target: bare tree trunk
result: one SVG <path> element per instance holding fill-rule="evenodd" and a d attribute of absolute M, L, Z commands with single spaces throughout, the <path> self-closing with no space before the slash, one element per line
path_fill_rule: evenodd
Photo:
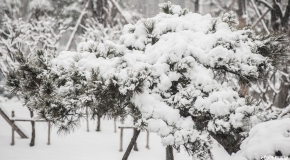
<path fill-rule="evenodd" d="M 134 151 L 138 151 L 137 142 L 135 142 L 133 149 Z"/>
<path fill-rule="evenodd" d="M 101 131 L 101 117 L 103 117 L 98 115 L 97 118 L 97 127 L 96 131 Z"/>
<path fill-rule="evenodd" d="M 35 144 L 35 121 L 31 121 L 32 129 L 31 139 L 30 146 L 34 146 Z"/>
<path fill-rule="evenodd" d="M 137 139 L 136 141 L 133 148 L 134 151 L 138 151 L 137 143 Z M 133 130 L 133 134 L 136 133 L 137 129 L 136 128 Z"/>
<path fill-rule="evenodd" d="M 148 17 L 147 10 L 148 6 L 147 8 L 148 4 L 149 3 L 146 3 L 142 5 L 143 15 L 146 17 Z"/>
<path fill-rule="evenodd" d="M 290 0 L 288 0 L 287 6 L 286 9 L 284 16 L 281 21 L 281 25 L 286 29 L 288 29 L 288 25 L 290 14 Z"/>
<path fill-rule="evenodd" d="M 97 0 L 96 4 L 97 2 L 97 7 L 96 11 L 97 13 L 97 17 L 98 21 L 102 24 L 104 24 L 104 17 L 105 13 L 104 15 L 104 9 L 105 5 L 103 0 Z"/>
<path fill-rule="evenodd" d="M 51 135 L 50 136 L 51 132 L 51 123 L 52 122 L 48 121 L 48 141 L 47 145 L 48 145 L 52 144 L 50 143 L 50 139 Z"/>
<path fill-rule="evenodd" d="M 283 16 L 281 9 L 277 3 L 273 3 L 272 6 L 273 9 L 271 11 L 271 25 L 273 30 L 276 31 L 280 30 L 281 26 L 280 25 L 279 18 L 280 20 Z"/>
<path fill-rule="evenodd" d="M 131 139 L 130 143 L 127 148 L 125 153 L 124 154 L 123 158 L 121 159 L 123 160 L 127 160 L 133 147 L 134 146 L 141 131 L 142 130 L 137 130 L 137 128 L 134 132 L 133 137 Z"/>
<path fill-rule="evenodd" d="M 31 121 L 32 129 L 31 139 L 30 146 L 34 146 L 35 144 L 35 121 Z M 33 118 L 34 115 L 32 109 L 29 108 L 31 118 Z"/>
<path fill-rule="evenodd" d="M 280 81 L 282 82 L 280 82 L 281 84 L 281 89 L 279 93 L 278 94 L 276 107 L 280 108 L 284 108 L 287 107 L 288 103 L 287 105 L 287 100 L 289 88 L 289 85 L 285 84 L 287 83 L 287 78 L 283 75 Z M 287 73 L 287 64 L 286 66 L 283 70 L 283 72 Z M 274 76 L 275 78 L 275 75 Z"/>
<path fill-rule="evenodd" d="M 21 15 L 20 16 L 26 21 L 29 17 L 27 16 L 31 15 L 27 13 L 29 13 L 29 4 L 30 0 L 22 0 L 21 3 L 22 1 L 22 6 L 20 12 L 21 13 L 23 14 Z M 16 19 L 21 18 L 19 17 L 18 16 L 20 15 L 17 15 Z"/>
<path fill-rule="evenodd" d="M 146 144 L 146 148 L 149 149 L 150 149 L 149 144 L 149 137 L 150 139 L 149 135 L 150 133 L 147 129 L 147 133 Z"/>
<path fill-rule="evenodd" d="M 119 5 L 115 0 L 111 0 L 112 3 L 115 7 L 122 17 L 128 24 L 131 23 L 131 20 L 127 18 L 127 17 L 120 6 Z"/>
<path fill-rule="evenodd" d="M 244 82 L 240 80 L 239 79 L 239 84 L 240 88 L 239 92 L 238 92 L 240 97 L 245 97 L 249 95 L 249 86 Z"/>
<path fill-rule="evenodd" d="M 67 43 L 65 51 L 66 49 L 66 51 L 70 50 L 72 43 L 72 42 L 74 38 L 78 28 L 84 15 L 86 14 L 86 11 L 88 7 L 89 3 L 89 2 L 88 0 L 84 7 L 79 17 L 75 26 L 69 39 Z"/>
<path fill-rule="evenodd" d="M 166 160 L 174 160 L 174 158 L 173 149 L 171 145 L 168 145 L 166 148 Z"/>
<path fill-rule="evenodd" d="M 250 0 L 251 3 L 259 19 L 260 18 L 262 17 L 259 10 L 254 1 L 255 0 Z M 270 33 L 263 19 L 261 19 L 261 22 L 263 27 L 267 34 L 271 34 Z"/>
<path fill-rule="evenodd" d="M 116 122 L 117 124 L 117 118 L 115 116 L 114 121 L 114 130 L 115 134 L 117 131 L 117 127 Z"/>
<path fill-rule="evenodd" d="M 120 150 L 118 151 L 122 152 L 123 150 L 123 128 L 120 128 Z"/>
<path fill-rule="evenodd" d="M 89 118 L 88 107 L 86 107 L 86 116 L 87 128 L 87 132 L 89 132 Z"/>
<path fill-rule="evenodd" d="M 239 23 L 238 27 L 241 28 L 245 27 L 247 24 L 247 19 L 245 15 L 247 15 L 246 0 L 238 0 L 238 4 L 239 8 L 237 12 Z"/>
<path fill-rule="evenodd" d="M 185 8 L 185 1 L 183 0 L 179 0 L 179 3 L 182 8 Z"/>
<path fill-rule="evenodd" d="M 195 0 L 194 5 L 194 11 L 195 13 L 199 13 L 200 12 L 199 9 L 199 0 Z"/>

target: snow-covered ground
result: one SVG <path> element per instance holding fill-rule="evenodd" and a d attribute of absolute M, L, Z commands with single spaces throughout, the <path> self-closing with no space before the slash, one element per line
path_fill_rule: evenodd
<path fill-rule="evenodd" d="M 34 147 L 29 147 L 30 139 L 21 139 L 16 133 L 15 145 L 11 147 L 11 127 L 0 115 L 0 160 L 97 160 L 121 160 L 126 148 L 130 141 L 133 131 L 129 129 L 124 130 L 124 139 L 123 152 L 119 152 L 120 142 L 120 132 L 118 129 L 117 133 L 114 133 L 114 125 L 112 120 L 102 120 L 101 132 L 96 132 L 96 121 L 90 121 L 90 132 L 86 132 L 86 124 L 84 121 L 80 128 L 71 134 L 65 135 L 59 135 L 56 133 L 57 129 L 53 127 L 51 138 L 51 145 L 47 145 L 47 124 L 42 122 L 36 123 L 36 143 Z M 146 132 L 141 132 L 137 142 L 139 151 L 132 151 L 129 160 L 160 160 L 165 159 L 165 148 L 161 143 L 160 137 L 152 132 L 150 135 L 150 149 L 145 148 L 146 144 Z M 29 114 L 26 108 L 21 106 L 20 102 L 15 99 L 5 102 L 1 102 L 1 108 L 11 114 L 11 110 L 15 110 L 16 117 L 29 118 Z M 175 160 L 192 160 L 184 150 L 180 153 L 175 152 Z M 29 122 L 18 122 L 18 126 L 24 129 L 26 133 L 30 136 L 31 132 L 31 126 Z"/>
<path fill-rule="evenodd" d="M 130 141 L 133 132 L 132 129 L 124 129 L 124 135 L 123 152 L 119 152 L 120 142 L 120 131 L 114 132 L 114 122 L 111 120 L 102 120 L 102 132 L 95 132 L 96 125 L 96 121 L 90 121 L 90 132 L 86 132 L 86 122 L 82 122 L 81 127 L 71 134 L 65 135 L 59 135 L 56 128 L 52 128 L 51 145 L 47 145 L 48 128 L 47 123 L 40 122 L 36 123 L 36 145 L 33 147 L 29 147 L 30 139 L 21 139 L 19 135 L 16 133 L 15 145 L 11 147 L 11 127 L 0 115 L 0 160 L 97 160 L 121 160 L 125 150 Z M 279 146 L 279 143 L 288 141 L 289 133 L 289 119 L 283 119 L 285 120 L 274 121 L 256 126 L 251 133 L 249 137 L 242 146 L 243 152 L 240 153 L 249 152 L 245 155 L 255 155 L 259 157 L 266 155 L 271 155 L 271 153 L 265 153 L 271 146 Z M 146 132 L 141 132 L 137 141 L 139 151 L 132 150 L 129 160 L 160 160 L 165 159 L 165 147 L 162 146 L 160 137 L 155 133 L 150 133 L 150 149 L 146 149 Z M 11 115 L 11 111 L 14 110 L 17 118 L 29 118 L 29 113 L 26 107 L 22 107 L 21 103 L 16 98 L 6 101 L 0 96 L 0 108 L 9 116 Z M 245 158 L 237 156 L 231 156 L 218 144 L 214 142 L 212 151 L 215 160 L 245 160 Z M 31 124 L 28 122 L 16 122 L 17 126 L 27 135 L 30 136 L 31 132 Z M 191 160 L 192 158 L 183 150 L 179 153 L 175 151 L 175 160 Z M 271 127 L 278 127 L 281 131 L 270 136 L 270 133 L 274 133 L 274 130 L 270 131 Z M 271 137 L 272 141 L 261 141 L 258 137 Z M 253 150 L 248 146 L 250 143 L 252 147 L 259 150 L 256 152 L 252 152 Z M 253 138 L 253 135 L 258 131 L 260 136 Z M 264 150 L 257 146 L 263 142 Z M 130 124 L 130 119 L 127 119 L 125 124 Z M 284 153 L 288 152 L 280 147 L 280 150 Z M 288 145 L 283 145 L 286 150 Z M 264 154 L 258 156 L 258 153 L 264 153 Z M 273 123 L 278 123 L 274 125 L 269 125 Z M 280 136 L 283 138 L 276 139 Z"/>

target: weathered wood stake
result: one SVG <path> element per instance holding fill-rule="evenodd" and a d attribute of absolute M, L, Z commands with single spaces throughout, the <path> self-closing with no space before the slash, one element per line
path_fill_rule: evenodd
<path fill-rule="evenodd" d="M 30 144 L 30 146 L 34 146 L 35 142 L 35 122 L 48 122 L 48 143 L 46 144 L 50 145 L 50 140 L 51 126 L 51 122 L 49 121 L 44 120 L 26 119 L 17 119 L 13 117 L 15 117 L 15 113 L 13 110 L 11 113 L 11 121 L 5 114 L 4 119 L 10 124 L 12 128 L 12 135 L 11 144 L 12 146 L 15 145 L 15 132 L 17 132 L 21 137 L 22 138 L 29 138 L 16 126 L 15 122 L 17 121 L 26 122 L 31 122 L 32 126 L 32 138 Z M 33 113 L 31 109 L 30 111 L 31 117 L 33 117 Z M 0 108 L 0 112 L 2 116 L 4 115 L 3 110 L 2 112 Z"/>
<path fill-rule="evenodd" d="M 137 139 L 136 139 L 133 149 L 134 151 L 138 151 L 137 143 Z M 133 136 L 137 130 L 135 127 L 133 130 Z"/>
<path fill-rule="evenodd" d="M 134 145 L 141 131 L 142 130 L 137 130 L 137 128 L 135 133 L 134 131 L 133 137 L 132 137 L 130 142 L 123 156 L 122 160 L 127 160 Z"/>
<path fill-rule="evenodd" d="M 103 117 L 98 115 L 97 118 L 97 127 L 96 131 L 99 131 L 97 132 L 101 131 L 101 117 Z"/>
<path fill-rule="evenodd" d="M 50 139 L 51 127 L 51 123 L 52 122 L 48 121 L 48 141 L 47 145 L 48 145 L 52 144 L 50 143 Z"/>
<path fill-rule="evenodd" d="M 120 128 L 121 132 L 120 133 L 120 150 L 118 151 L 122 152 L 123 150 L 122 146 L 123 148 L 123 128 Z"/>
<path fill-rule="evenodd" d="M 0 116 L 2 116 L 7 123 L 12 127 L 13 126 L 12 121 L 9 117 L 9 116 L 6 115 L 1 109 L 0 107 Z M 15 132 L 22 138 L 28 138 L 16 125 L 15 123 L 14 128 Z"/>
<path fill-rule="evenodd" d="M 30 144 L 29 144 L 31 147 L 35 145 L 35 139 L 36 133 L 35 126 L 35 122 L 33 119 L 31 122 L 32 127 L 31 140 Z M 30 107 L 29 109 L 31 118 L 33 118 L 34 114 L 32 109 Z"/>
<path fill-rule="evenodd" d="M 86 114 L 87 128 L 87 132 L 89 132 L 89 118 L 88 107 L 86 107 Z"/>
<path fill-rule="evenodd" d="M 11 144 L 12 146 L 15 145 L 15 136 L 14 133 L 15 135 L 14 130 L 14 122 L 15 124 L 14 120 L 10 121 L 12 122 L 12 139 Z"/>
<path fill-rule="evenodd" d="M 166 148 L 166 160 L 174 160 L 174 158 L 173 149 L 171 145 L 168 145 Z"/>
<path fill-rule="evenodd" d="M 146 147 L 148 149 L 150 149 L 149 144 L 149 135 L 150 133 L 147 129 L 147 134 Z"/>
<path fill-rule="evenodd" d="M 14 145 L 15 143 L 15 126 L 14 128 L 15 124 L 15 122 L 16 121 L 12 120 L 12 140 L 11 145 Z M 11 117 L 14 118 L 15 117 L 15 113 L 13 110 L 11 113 Z"/>
<path fill-rule="evenodd" d="M 15 112 L 13 110 L 11 113 L 11 117 L 14 118 L 15 116 Z"/>
<path fill-rule="evenodd" d="M 117 126 L 116 128 L 117 124 L 116 126 L 117 118 L 114 118 L 114 131 L 116 134 L 117 130 Z"/>

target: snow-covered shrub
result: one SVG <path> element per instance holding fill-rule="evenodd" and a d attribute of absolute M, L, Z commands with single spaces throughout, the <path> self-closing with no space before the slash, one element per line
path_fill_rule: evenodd
<path fill-rule="evenodd" d="M 44 16 L 45 17 L 38 17 L 38 20 L 30 19 L 28 23 L 20 19 L 11 19 L 7 16 L 5 16 L 3 27 L 1 27 L 0 34 L 0 48 L 1 58 L 0 62 L 1 70 L 4 75 L 6 80 L 6 84 L 12 93 L 15 94 L 24 101 L 24 105 L 29 109 L 31 117 L 34 117 L 38 106 L 34 106 L 28 99 L 30 98 L 35 99 L 43 96 L 39 90 L 43 82 L 48 83 L 47 69 L 48 63 L 56 54 L 59 40 L 62 34 L 67 29 L 61 23 L 52 18 Z M 34 129 L 35 122 L 32 122 L 32 133 L 30 146 L 34 146 L 35 134 L 35 127 Z"/>
<path fill-rule="evenodd" d="M 146 124 L 149 130 L 158 133 L 162 138 L 163 145 L 183 145 L 190 151 L 201 156 L 205 156 L 204 152 L 209 152 L 203 148 L 210 148 L 209 134 L 215 138 L 231 153 L 237 151 L 240 143 L 246 136 L 247 129 L 242 127 L 251 123 L 250 118 L 255 112 L 255 106 L 249 106 L 244 98 L 239 97 L 237 85 L 240 79 L 247 82 L 257 81 L 270 65 L 271 60 L 261 55 L 258 49 L 262 44 L 250 30 L 236 30 L 232 14 L 227 14 L 220 18 L 213 18 L 209 15 L 202 16 L 194 13 L 189 13 L 177 6 L 166 3 L 161 5 L 165 13 L 160 13 L 156 17 L 140 20 L 134 25 L 125 26 L 124 35 L 121 36 L 119 45 L 115 45 L 116 56 L 104 57 L 99 56 L 103 47 L 91 47 L 96 49 L 80 49 L 93 46 L 91 42 L 79 45 L 80 53 L 62 53 L 54 62 L 56 67 L 69 68 L 68 64 L 77 63 L 79 68 L 84 69 L 85 75 L 90 75 L 89 71 L 93 68 L 99 70 L 102 78 L 111 81 L 115 77 L 115 85 L 121 94 L 126 95 L 128 90 L 134 90 L 136 86 L 131 80 L 130 76 L 134 77 L 134 73 L 142 71 L 145 66 L 151 69 L 158 78 L 158 82 L 152 85 L 152 81 L 143 86 L 143 92 L 134 95 L 131 101 L 138 107 L 142 115 L 142 120 L 138 123 Z M 68 56 L 73 57 L 77 54 L 80 60 L 68 63 Z M 220 79 L 221 75 L 232 78 L 232 82 L 227 83 Z M 135 76 L 135 82 L 139 81 Z"/>
<path fill-rule="evenodd" d="M 247 135 L 248 127 L 257 122 L 257 113 L 265 113 L 263 108 L 259 108 L 239 94 L 239 84 L 254 82 L 262 78 L 271 66 L 272 61 L 271 57 L 261 53 L 260 47 L 266 48 L 272 46 L 264 46 L 263 41 L 259 40 L 251 30 L 235 30 L 236 21 L 232 13 L 226 14 L 221 17 L 213 18 L 209 15 L 202 15 L 189 12 L 179 6 L 166 3 L 160 5 L 163 12 L 152 18 L 141 19 L 134 25 L 126 25 L 123 33 L 118 44 L 108 41 L 103 43 L 85 42 L 79 44 L 77 52 L 64 51 L 50 61 L 45 61 L 44 70 L 34 75 L 37 80 L 33 91 L 38 93 L 23 97 L 34 107 L 42 117 L 53 121 L 63 130 L 68 130 L 76 125 L 83 116 L 84 107 L 104 109 L 106 114 L 118 114 L 126 112 L 132 114 L 140 128 L 145 128 L 160 135 L 163 144 L 177 147 L 184 146 L 190 154 L 199 159 L 211 159 L 210 151 L 211 145 L 210 135 L 214 138 L 230 153 L 238 151 L 241 142 Z M 38 69 L 40 64 L 36 58 L 34 63 L 23 63 L 22 67 Z M 25 90 L 20 88 L 19 93 L 24 94 Z M 17 84 L 23 84 L 18 80 Z M 46 55 L 43 51 L 41 55 Z M 10 82 L 14 82 L 12 77 Z M 35 79 L 30 81 L 35 83 Z"/>
<path fill-rule="evenodd" d="M 38 20 L 32 19 L 28 22 L 26 22 L 21 19 L 11 19 L 7 16 L 5 16 L 3 27 L 0 31 L 1 36 L 0 42 L 1 64 L 1 69 L 6 79 L 7 86 L 10 87 L 11 91 L 19 96 L 25 100 L 28 97 L 34 97 L 38 92 L 34 89 L 38 89 L 42 81 L 40 75 L 40 74 L 47 75 L 47 65 L 50 61 L 56 54 L 57 49 L 59 40 L 63 32 L 67 29 L 62 23 L 57 21 L 53 18 L 49 17 L 43 17 Z M 34 110 L 32 106 L 26 105 L 32 110 Z M 27 104 L 27 101 L 24 102 Z M 42 50 L 46 50 L 45 52 Z"/>
<path fill-rule="evenodd" d="M 242 156 L 247 158 L 249 160 L 256 160 L 261 159 L 261 158 L 266 156 L 270 157 L 270 156 L 274 157 L 275 156 L 282 157 L 282 156 L 286 157 L 290 157 L 290 119 L 288 118 L 284 118 L 286 119 L 274 120 L 262 123 L 259 124 L 252 128 L 250 132 L 249 133 L 249 137 L 246 138 L 241 145 L 241 149 L 237 154 L 238 156 Z"/>
<path fill-rule="evenodd" d="M 49 17 L 43 17 L 38 20 L 32 19 L 28 22 L 26 22 L 21 19 L 11 19 L 7 16 L 5 16 L 4 21 L 4 27 L 0 29 L 1 38 L 0 43 L 0 51 L 2 58 L 1 70 L 5 73 L 7 69 L 5 68 L 13 67 L 16 56 L 23 55 L 29 57 L 29 53 L 39 50 L 48 50 L 55 53 L 57 50 L 58 45 L 58 41 L 61 37 L 63 33 L 67 30 L 67 27 L 60 22 L 53 18 Z"/>

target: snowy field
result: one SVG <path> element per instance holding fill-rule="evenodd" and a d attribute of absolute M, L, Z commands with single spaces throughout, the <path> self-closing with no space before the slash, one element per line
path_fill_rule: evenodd
<path fill-rule="evenodd" d="M 52 129 L 51 141 L 51 145 L 47 145 L 47 123 L 40 122 L 36 123 L 36 143 L 34 147 L 29 147 L 30 139 L 21 139 L 19 135 L 16 133 L 15 145 L 11 147 L 11 126 L 5 121 L 3 117 L 0 117 L 0 160 L 97 160 L 121 160 L 126 148 L 130 141 L 133 132 L 132 129 L 124 129 L 124 135 L 123 152 L 119 152 L 120 142 L 120 131 L 114 132 L 114 124 L 112 120 L 102 120 L 101 127 L 101 132 L 96 132 L 96 121 L 90 121 L 90 132 L 86 132 L 86 122 L 82 122 L 81 127 L 71 134 L 65 135 L 58 135 L 56 127 Z M 165 160 L 165 147 L 162 146 L 160 137 L 155 133 L 150 133 L 150 149 L 146 149 L 146 132 L 141 132 L 137 141 L 139 151 L 132 150 L 129 160 Z M 14 110 L 17 118 L 29 118 L 29 113 L 27 108 L 21 106 L 21 103 L 16 99 L 5 101 L 2 97 L 0 107 L 9 117 L 12 110 Z M 251 155 L 255 156 L 259 151 L 253 153 L 253 150 L 261 148 L 259 144 L 263 143 L 265 155 L 267 155 L 267 146 L 275 146 L 279 148 L 279 143 L 281 143 L 281 139 L 269 138 L 273 141 L 263 141 L 258 138 L 250 141 L 249 140 L 243 145 L 244 151 L 247 155 Z M 215 142 L 212 151 L 215 160 L 246 160 L 243 158 L 229 156 L 223 148 Z M 262 124 L 253 131 L 254 135 L 258 130 L 260 135 L 264 135 L 269 137 L 273 137 L 268 133 L 274 133 L 273 128 L 271 131 L 271 127 Z M 28 122 L 16 122 L 17 126 L 27 135 L 30 136 L 31 132 L 31 124 Z M 181 149 L 181 152 L 174 151 L 175 160 L 192 160 L 185 151 Z M 284 138 L 283 142 L 288 143 L 289 132 Z M 281 123 L 279 128 L 282 130 L 287 130 L 287 125 L 283 127 Z M 281 136 L 280 132 L 275 132 L 275 137 Z M 127 119 L 125 124 L 130 124 L 130 119 Z M 289 121 L 286 118 L 284 121 L 289 125 Z M 249 143 L 254 149 L 248 146 Z M 277 123 L 272 128 L 278 125 Z M 122 125 L 118 123 L 117 125 Z M 287 147 L 288 145 L 283 145 Z"/>
<path fill-rule="evenodd" d="M 0 116 L 0 159 L 3 160 L 97 160 L 121 160 L 124 152 L 125 152 L 126 148 L 130 141 L 133 131 L 129 129 L 124 130 L 124 139 L 123 152 L 119 152 L 120 140 L 120 132 L 118 129 L 117 133 L 114 133 L 114 125 L 112 120 L 103 120 L 101 126 L 102 132 L 95 132 L 96 122 L 90 120 L 90 132 L 86 132 L 86 123 L 84 122 L 78 130 L 71 134 L 63 136 L 56 133 L 56 128 L 53 128 L 51 138 L 51 145 L 47 145 L 47 124 L 42 122 L 36 123 L 36 143 L 34 147 L 29 147 L 30 139 L 21 139 L 16 132 L 15 145 L 13 146 L 10 145 L 11 141 L 11 126 Z M 146 144 L 146 132 L 141 132 L 137 142 L 139 151 L 132 151 L 129 159 L 134 160 L 136 159 L 141 160 L 160 160 L 165 159 L 165 147 L 162 146 L 159 136 L 153 133 L 150 134 L 150 149 L 145 148 Z M 15 110 L 16 117 L 29 118 L 29 114 L 26 108 L 21 107 L 21 103 L 14 99 L 14 100 L 1 103 L 1 107 L 7 112 L 11 114 L 11 110 Z M 28 122 L 18 122 L 18 126 L 24 129 L 26 134 L 30 136 L 31 132 L 31 124 Z M 184 151 L 180 153 L 175 152 L 175 160 L 192 160 Z"/>
<path fill-rule="evenodd" d="M 15 145 L 11 147 L 11 126 L 0 116 L 0 159 L 3 160 L 97 160 L 121 160 L 126 148 L 130 141 L 133 131 L 130 129 L 125 129 L 124 132 L 123 152 L 119 152 L 120 142 L 120 131 L 114 132 L 114 125 L 112 120 L 103 120 L 101 124 L 101 132 L 95 132 L 96 125 L 96 121 L 90 121 L 90 132 L 86 132 L 86 124 L 84 121 L 80 128 L 71 134 L 65 135 L 59 135 L 56 133 L 57 129 L 53 127 L 51 138 L 51 145 L 47 145 L 47 124 L 42 122 L 36 123 L 36 142 L 34 147 L 29 147 L 30 139 L 21 139 L 16 132 Z M 145 148 L 146 144 L 146 132 L 141 132 L 137 141 L 139 151 L 132 150 L 129 160 L 160 160 L 165 159 L 165 148 L 161 143 L 160 137 L 155 133 L 150 133 L 150 149 Z M 5 102 L 1 101 L 1 108 L 10 115 L 11 111 L 14 110 L 17 118 L 29 118 L 28 110 L 24 107 L 22 107 L 20 101 L 13 99 Z M 31 133 L 31 124 L 28 122 L 18 122 L 17 124 L 29 137 Z M 217 159 L 223 160 L 228 157 L 223 149 L 217 147 L 213 151 Z M 175 160 L 191 160 L 192 158 L 183 150 L 179 153 L 175 152 Z M 130 124 L 130 119 L 125 122 Z"/>
<path fill-rule="evenodd" d="M 16 132 L 15 145 L 11 147 L 11 126 L 5 121 L 3 117 L 0 117 L 0 160 L 97 160 L 121 160 L 125 150 L 130 141 L 133 131 L 130 129 L 125 129 L 124 132 L 123 152 L 119 152 L 120 142 L 120 131 L 114 132 L 114 125 L 112 120 L 102 120 L 101 127 L 101 132 L 96 132 L 96 121 L 90 121 L 90 132 L 86 132 L 86 124 L 84 121 L 80 128 L 71 134 L 65 135 L 58 135 L 56 127 L 52 129 L 51 141 L 51 145 L 47 145 L 47 123 L 40 122 L 36 123 L 36 143 L 34 147 L 29 147 L 30 139 L 21 139 L 19 135 Z M 146 147 L 146 132 L 141 132 L 137 141 L 139 151 L 132 150 L 129 160 L 165 160 L 165 148 L 161 143 L 160 137 L 155 133 L 150 134 L 149 151 Z M 0 107 L 10 116 L 11 111 L 14 110 L 17 118 L 29 118 L 29 111 L 24 107 L 22 107 L 20 102 L 16 99 L 5 101 L 1 98 L 1 102 Z M 230 157 L 222 147 L 215 142 L 212 150 L 215 160 L 244 160 L 244 158 Z M 28 122 L 16 122 L 17 126 L 22 129 L 26 135 L 30 136 L 31 132 L 31 124 Z M 174 151 L 175 156 L 175 160 L 192 160 L 185 151 L 181 149 L 181 152 Z M 264 143 L 273 143 L 276 141 L 264 141 Z M 126 120 L 125 124 L 130 124 L 130 119 Z M 280 135 L 277 133 L 276 137 Z M 260 147 L 256 147 L 257 150 Z"/>

